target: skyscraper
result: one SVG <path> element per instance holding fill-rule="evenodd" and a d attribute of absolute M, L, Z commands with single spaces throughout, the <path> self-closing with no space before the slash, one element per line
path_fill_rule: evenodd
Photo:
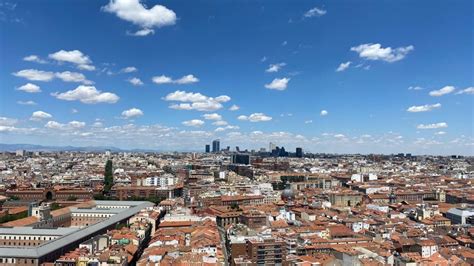
<path fill-rule="evenodd" d="M 299 147 L 297 147 L 296 150 L 296 157 L 301 158 L 303 157 L 303 149 Z"/>
<path fill-rule="evenodd" d="M 219 152 L 220 150 L 220 140 L 214 140 L 212 143 L 212 152 Z"/>
<path fill-rule="evenodd" d="M 205 146 L 205 152 L 208 153 L 210 152 L 210 146 L 211 145 L 207 144 Z"/>
<path fill-rule="evenodd" d="M 270 142 L 269 145 L 269 150 L 270 152 L 274 150 L 276 148 L 276 144 L 275 144 L 272 142 Z"/>

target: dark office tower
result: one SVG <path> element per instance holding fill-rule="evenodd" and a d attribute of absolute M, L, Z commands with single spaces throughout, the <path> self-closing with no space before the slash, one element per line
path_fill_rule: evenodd
<path fill-rule="evenodd" d="M 297 147 L 296 150 L 296 157 L 298 158 L 302 158 L 303 156 L 303 149 L 299 147 Z"/>
<path fill-rule="evenodd" d="M 250 163 L 250 156 L 246 154 L 235 154 L 233 155 L 232 156 L 232 163 L 235 164 L 242 164 L 249 165 Z"/>
<path fill-rule="evenodd" d="M 205 152 L 208 153 L 210 152 L 210 146 L 211 145 L 207 144 L 205 146 Z"/>
<path fill-rule="evenodd" d="M 220 140 L 214 140 L 212 143 L 212 152 L 219 152 L 220 150 Z"/>
<path fill-rule="evenodd" d="M 240 150 L 239 146 L 236 146 L 236 151 L 239 152 L 240 152 Z"/>

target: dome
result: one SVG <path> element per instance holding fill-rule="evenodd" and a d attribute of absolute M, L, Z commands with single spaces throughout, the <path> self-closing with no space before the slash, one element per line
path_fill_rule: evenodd
<path fill-rule="evenodd" d="M 293 200 L 295 196 L 293 190 L 292 190 L 289 188 L 288 188 L 284 190 L 283 191 L 281 195 L 282 199 L 285 200 Z"/>

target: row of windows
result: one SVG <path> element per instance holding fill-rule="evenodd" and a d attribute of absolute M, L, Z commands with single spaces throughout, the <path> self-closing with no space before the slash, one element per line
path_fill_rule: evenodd
<path fill-rule="evenodd" d="M 0 239 L 7 240 L 51 240 L 56 238 L 57 237 L 49 236 L 13 236 L 0 236 Z"/>
<path fill-rule="evenodd" d="M 31 262 L 29 263 L 34 264 L 35 262 L 35 260 L 33 259 L 29 260 L 31 259 L 23 259 L 7 258 L 0 258 L 0 263 L 20 263 L 24 262 L 25 264 Z"/>

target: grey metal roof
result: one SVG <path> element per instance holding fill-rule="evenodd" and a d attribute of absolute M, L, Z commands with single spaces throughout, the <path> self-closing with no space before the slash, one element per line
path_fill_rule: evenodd
<path fill-rule="evenodd" d="M 73 232 L 79 230 L 79 228 L 65 227 L 54 228 L 48 229 L 42 229 L 30 227 L 0 227 L 0 235 L 30 235 L 53 236 L 60 236 L 68 234 Z"/>
<path fill-rule="evenodd" d="M 74 213 L 99 213 L 110 214 L 114 214 L 122 212 L 127 209 L 121 208 L 95 208 L 97 207 L 89 208 L 84 208 L 70 207 L 71 212 Z"/>
<path fill-rule="evenodd" d="M 130 205 L 131 207 L 127 209 L 122 209 L 123 211 L 112 216 L 108 219 L 65 235 L 54 240 L 46 242 L 39 246 L 33 247 L 25 247 L 21 246 L 15 247 L 0 247 L 0 257 L 19 258 L 40 258 L 48 254 L 82 238 L 92 235 L 106 228 L 134 215 L 142 209 L 154 206 L 153 203 L 145 201 L 95 201 L 97 205 Z"/>

